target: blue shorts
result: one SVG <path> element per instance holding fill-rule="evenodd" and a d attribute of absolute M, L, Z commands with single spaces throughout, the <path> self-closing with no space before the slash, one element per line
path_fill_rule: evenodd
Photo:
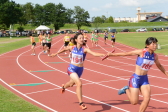
<path fill-rule="evenodd" d="M 147 75 L 138 75 L 134 73 L 130 79 L 129 82 L 129 87 L 138 88 L 139 88 L 143 85 L 148 85 L 149 84 Z"/>
<path fill-rule="evenodd" d="M 67 71 L 68 75 L 70 75 L 72 73 L 77 73 L 77 74 L 80 78 L 83 72 L 83 67 L 80 67 L 70 64 Z"/>

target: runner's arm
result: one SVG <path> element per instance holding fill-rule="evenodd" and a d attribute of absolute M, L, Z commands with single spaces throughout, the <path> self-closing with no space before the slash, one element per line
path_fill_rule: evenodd
<path fill-rule="evenodd" d="M 99 53 L 94 52 L 87 48 L 85 48 L 85 52 L 86 52 L 93 55 L 94 56 L 105 56 L 105 54 Z"/>
<path fill-rule="evenodd" d="M 114 53 L 108 52 L 107 55 L 110 56 L 127 56 L 140 55 L 142 54 L 142 50 L 136 50 L 128 52 Z"/>
<path fill-rule="evenodd" d="M 72 49 L 72 46 L 69 46 L 61 50 L 56 53 L 51 54 L 51 57 L 55 57 L 56 55 L 64 52 Z"/>
<path fill-rule="evenodd" d="M 158 59 L 158 55 L 156 55 L 155 58 L 155 63 L 159 70 L 163 72 L 164 74 L 168 76 L 168 74 L 165 69 L 161 64 Z"/>

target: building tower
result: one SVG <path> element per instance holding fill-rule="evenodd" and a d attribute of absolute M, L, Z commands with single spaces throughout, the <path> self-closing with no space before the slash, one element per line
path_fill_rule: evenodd
<path fill-rule="evenodd" d="M 141 8 L 139 6 L 136 10 L 138 11 L 137 16 L 138 14 L 138 23 L 140 20 L 140 12 Z"/>

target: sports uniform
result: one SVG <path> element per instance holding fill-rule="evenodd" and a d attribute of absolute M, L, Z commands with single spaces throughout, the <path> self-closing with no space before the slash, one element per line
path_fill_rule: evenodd
<path fill-rule="evenodd" d="M 91 40 L 94 41 L 94 34 L 92 32 L 91 36 Z"/>
<path fill-rule="evenodd" d="M 143 53 L 142 57 L 138 56 L 137 58 L 136 65 L 140 66 L 140 70 L 141 69 L 145 71 L 148 71 L 150 68 L 154 63 L 155 59 L 155 54 L 153 53 L 154 54 L 149 54 L 151 53 L 146 50 L 148 49 L 143 49 Z M 138 75 L 134 73 L 130 79 L 129 82 L 129 87 L 138 88 L 139 88 L 143 85 L 145 85 L 149 84 L 147 74 L 145 75 Z"/>
<path fill-rule="evenodd" d="M 48 38 L 46 39 L 47 43 L 47 45 L 46 43 L 47 47 L 49 47 L 50 50 L 51 46 L 52 38 Z"/>
<path fill-rule="evenodd" d="M 115 42 L 115 35 L 111 35 L 111 41 Z"/>
<path fill-rule="evenodd" d="M 32 37 L 32 43 L 31 41 L 32 45 L 32 46 L 36 46 L 36 43 L 34 37 Z"/>
<path fill-rule="evenodd" d="M 108 33 L 106 31 L 104 34 L 104 39 L 105 41 L 108 37 Z"/>
<path fill-rule="evenodd" d="M 78 51 L 78 49 L 75 45 L 72 49 L 71 54 L 72 52 L 72 56 L 71 63 L 69 66 L 67 72 L 69 76 L 71 73 L 77 73 L 77 74 L 80 78 L 83 72 L 83 67 L 79 67 L 74 65 L 75 64 L 82 64 L 85 59 L 86 54 L 84 52 L 84 48 L 86 47 L 81 47 Z"/>
<path fill-rule="evenodd" d="M 64 39 L 64 46 L 68 46 L 70 39 L 70 37 L 69 36 L 65 36 Z"/>
<path fill-rule="evenodd" d="M 98 35 L 95 35 L 95 39 L 94 39 L 96 43 L 98 40 Z"/>
<path fill-rule="evenodd" d="M 46 38 L 47 37 L 43 36 L 42 41 L 42 46 L 45 47 L 43 46 L 47 45 Z"/>

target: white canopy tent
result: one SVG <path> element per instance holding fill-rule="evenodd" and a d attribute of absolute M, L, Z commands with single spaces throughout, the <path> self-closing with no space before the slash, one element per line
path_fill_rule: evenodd
<path fill-rule="evenodd" d="M 50 28 L 48 28 L 48 27 L 44 25 L 41 25 L 34 30 L 50 30 Z"/>

